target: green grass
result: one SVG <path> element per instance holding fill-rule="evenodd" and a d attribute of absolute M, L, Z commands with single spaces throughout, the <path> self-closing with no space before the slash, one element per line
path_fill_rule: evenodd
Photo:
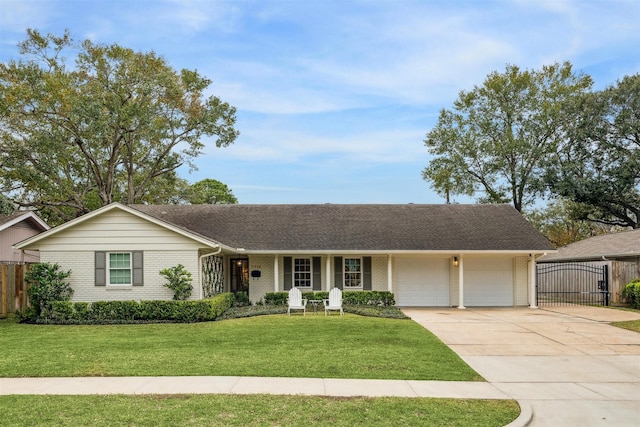
<path fill-rule="evenodd" d="M 611 324 L 614 326 L 626 329 L 640 333 L 640 320 L 630 320 L 632 321 L 628 321 L 612 322 Z"/>
<path fill-rule="evenodd" d="M 409 320 L 363 317 L 348 313 L 344 316 L 288 316 L 284 315 L 264 316 L 205 323 L 90 326 L 53 326 L 17 324 L 13 321 L 0 321 L 0 377 L 86 376 L 186 376 L 190 375 L 397 379 L 479 381 L 483 379 L 436 337 L 419 325 Z"/>
<path fill-rule="evenodd" d="M 345 398 L 263 395 L 202 395 L 140 396 L 15 396 L 0 396 L 0 410 L 3 427 L 18 426 L 152 426 L 310 426 L 448 426 L 481 427 L 504 426 L 516 418 L 520 411 L 516 402 L 500 400 L 468 400 L 413 398 Z"/>

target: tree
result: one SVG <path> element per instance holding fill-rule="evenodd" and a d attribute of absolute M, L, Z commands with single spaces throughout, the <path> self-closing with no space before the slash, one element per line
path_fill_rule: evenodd
<path fill-rule="evenodd" d="M 539 209 L 532 209 L 525 213 L 526 219 L 535 227 L 556 247 L 561 247 L 592 236 L 605 233 L 609 231 L 603 227 L 580 218 L 579 213 L 582 207 L 571 201 L 562 198 L 551 201 L 545 208 Z"/>
<path fill-rule="evenodd" d="M 214 179 L 205 179 L 190 185 L 188 193 L 188 201 L 192 204 L 235 204 L 239 202 L 227 185 Z"/>
<path fill-rule="evenodd" d="M 137 203 L 150 204 L 189 204 L 188 196 L 190 189 L 188 181 L 177 176 L 174 172 L 173 174 L 166 174 L 155 179 L 152 185 L 141 196 Z"/>
<path fill-rule="evenodd" d="M 633 76 L 626 76 L 620 81 L 604 90 L 584 95 L 573 104 L 573 115 L 576 125 L 568 132 L 566 143 L 560 147 L 556 162 L 549 165 L 546 175 L 546 180 L 551 192 L 574 201 L 582 206 L 578 214 L 580 218 L 614 226 L 640 228 L 640 73 Z"/>
<path fill-rule="evenodd" d="M 1 194 L 0 195 L 0 215 L 11 215 L 15 210 L 15 205 L 5 196 Z"/>
<path fill-rule="evenodd" d="M 518 67 L 509 65 L 503 74 L 492 72 L 481 87 L 475 87 L 469 92 L 461 91 L 451 110 L 441 110 L 437 124 L 427 135 L 425 144 L 434 158 L 423 172 L 423 176 L 441 196 L 448 197 L 455 194 L 474 196 L 479 192 L 485 193 L 477 199 L 484 203 L 512 203 L 519 212 L 532 203 L 542 190 L 540 179 L 545 161 L 556 149 L 564 134 L 564 126 L 568 119 L 563 107 L 566 101 L 588 90 L 592 83 L 589 76 L 573 73 L 571 64 L 565 63 L 542 67 L 540 71 L 521 71 Z"/>
<path fill-rule="evenodd" d="M 195 168 L 192 162 L 205 148 L 203 137 L 212 137 L 218 147 L 232 144 L 239 133 L 234 129 L 235 109 L 214 96 L 205 97 L 204 92 L 212 82 L 193 71 L 184 69 L 178 72 L 171 68 L 164 59 L 153 52 L 138 52 L 116 45 L 100 45 L 87 40 L 77 45 L 67 31 L 60 37 L 52 35 L 43 36 L 36 30 L 28 29 L 28 38 L 19 45 L 24 59 L 0 64 L 0 188 L 19 205 L 43 210 L 62 219 L 69 219 L 114 201 L 130 204 L 149 198 L 158 182 L 176 179 L 176 169 L 184 164 Z M 63 55 L 69 51 L 75 54 L 75 63 L 70 65 Z"/>

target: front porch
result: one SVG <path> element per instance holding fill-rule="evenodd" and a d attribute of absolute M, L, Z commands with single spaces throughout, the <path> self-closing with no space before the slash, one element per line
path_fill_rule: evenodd
<path fill-rule="evenodd" d="M 535 255 L 525 254 L 506 254 L 480 255 L 459 253 L 451 254 L 375 254 L 367 255 L 338 253 L 334 254 L 246 254 L 211 255 L 202 257 L 202 296 L 207 297 L 218 292 L 246 292 L 253 303 L 260 301 L 269 292 L 287 291 L 292 287 L 299 287 L 303 292 L 328 291 L 334 287 L 350 291 L 369 290 L 393 292 L 399 306 L 433 306 L 465 308 L 469 306 L 528 306 L 536 309 L 535 286 Z"/>

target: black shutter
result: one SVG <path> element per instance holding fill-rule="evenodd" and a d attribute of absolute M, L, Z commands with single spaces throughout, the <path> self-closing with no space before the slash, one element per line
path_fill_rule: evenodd
<path fill-rule="evenodd" d="M 106 252 L 95 252 L 95 264 L 94 268 L 95 272 L 95 286 L 106 286 Z"/>
<path fill-rule="evenodd" d="M 132 283 L 133 286 L 143 286 L 143 251 L 133 251 L 132 254 L 132 276 L 133 274 Z"/>
<path fill-rule="evenodd" d="M 287 291 L 291 289 L 292 287 L 292 257 L 284 257 L 283 259 L 284 281 L 284 290 Z"/>
<path fill-rule="evenodd" d="M 372 260 L 370 256 L 369 257 L 365 256 L 363 259 L 363 290 L 372 290 L 372 273 L 371 275 Z"/>
<path fill-rule="evenodd" d="M 344 275 L 343 268 L 343 258 L 338 256 L 334 257 L 334 273 L 335 281 L 334 286 L 340 289 L 343 289 L 343 279 Z"/>
<path fill-rule="evenodd" d="M 312 280 L 312 288 L 315 292 L 321 290 L 321 257 L 313 257 L 312 260 L 313 279 Z"/>

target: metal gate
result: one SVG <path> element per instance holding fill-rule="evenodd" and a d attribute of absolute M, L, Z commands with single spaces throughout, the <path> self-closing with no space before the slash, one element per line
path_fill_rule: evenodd
<path fill-rule="evenodd" d="M 538 305 L 564 305 L 575 304 L 608 306 L 610 297 L 608 274 L 608 265 L 586 263 L 559 263 L 539 264 L 535 267 L 537 275 L 536 279 L 537 301 Z"/>

